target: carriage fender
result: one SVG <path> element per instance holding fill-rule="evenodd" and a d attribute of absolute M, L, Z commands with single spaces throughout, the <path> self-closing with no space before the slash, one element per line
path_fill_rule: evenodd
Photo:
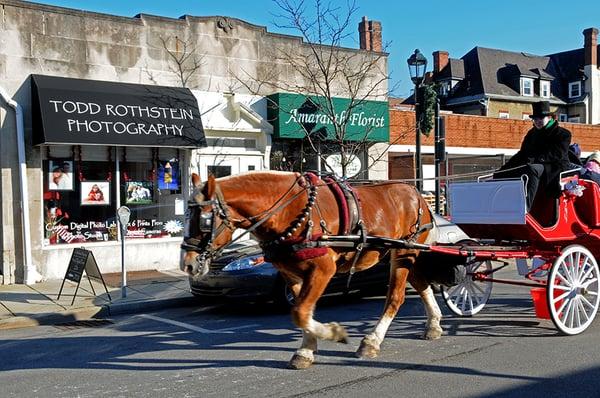
<path fill-rule="evenodd" d="M 434 242 L 440 244 L 452 244 L 465 239 L 470 239 L 470 237 L 459 227 L 438 214 L 433 214 L 433 222 L 435 226 L 435 236 L 433 239 Z"/>

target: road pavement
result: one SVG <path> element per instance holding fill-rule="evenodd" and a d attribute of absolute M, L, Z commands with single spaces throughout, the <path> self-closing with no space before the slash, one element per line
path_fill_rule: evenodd
<path fill-rule="evenodd" d="M 119 316 L 106 320 L 89 321 L 89 325 L 75 324 L 2 331 L 0 335 L 0 383 L 3 397 L 143 397 L 290 397 L 299 396 L 322 397 L 408 396 L 415 397 L 523 397 L 598 396 L 600 361 L 597 345 L 600 335 L 598 320 L 585 333 L 575 336 L 560 336 L 550 320 L 536 320 L 527 288 L 495 285 L 490 304 L 473 318 L 453 318 L 438 299 L 447 317 L 443 320 L 444 336 L 438 341 L 424 341 L 419 338 L 426 319 L 418 296 L 410 295 L 390 328 L 378 359 L 358 359 L 354 355 L 362 337 L 372 328 L 383 307 L 383 298 L 331 297 L 320 303 L 316 316 L 320 321 L 340 321 L 350 332 L 350 345 L 321 341 L 314 367 L 301 371 L 288 370 L 285 366 L 300 342 L 301 334 L 292 324 L 288 314 L 277 313 L 273 306 L 236 303 L 227 305 L 215 304 Z"/>

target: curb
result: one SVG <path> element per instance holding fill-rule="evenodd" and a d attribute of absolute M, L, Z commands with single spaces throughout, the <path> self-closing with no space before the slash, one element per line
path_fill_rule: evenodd
<path fill-rule="evenodd" d="M 98 317 L 102 317 L 105 311 L 105 307 L 93 306 L 51 313 L 34 314 L 30 316 L 16 316 L 6 319 L 0 320 L 0 330 L 14 329 L 39 326 L 44 325 L 53 325 L 83 320 L 87 320 Z"/>
<path fill-rule="evenodd" d="M 193 295 L 183 297 L 177 297 L 165 299 L 145 300 L 140 300 L 128 302 L 107 304 L 102 306 L 92 306 L 51 313 L 33 314 L 30 316 L 16 316 L 0 320 L 0 330 L 5 330 L 40 326 L 45 325 L 57 325 L 77 321 L 108 318 L 112 316 L 129 314 L 175 307 L 186 307 L 198 304 L 198 301 Z"/>
<path fill-rule="evenodd" d="M 169 308 L 181 306 L 182 307 L 197 305 L 198 301 L 196 297 L 189 295 L 191 296 L 169 298 L 165 299 L 145 300 L 140 300 L 122 303 L 116 303 L 108 304 L 104 306 L 107 312 L 107 316 L 113 316 L 118 315 L 131 314 L 140 312 L 156 310 L 164 308 Z"/>

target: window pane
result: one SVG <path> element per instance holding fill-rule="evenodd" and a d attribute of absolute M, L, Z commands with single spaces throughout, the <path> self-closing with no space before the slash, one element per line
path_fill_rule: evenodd
<path fill-rule="evenodd" d="M 127 161 L 120 163 L 122 173 L 120 194 L 121 198 L 121 204 L 130 207 L 131 215 L 126 238 L 130 239 L 137 238 L 144 239 L 182 236 L 183 228 L 183 196 L 181 192 L 181 171 L 178 158 L 163 158 L 161 152 L 157 152 L 152 155 L 148 155 L 147 160 L 131 162 Z"/>
<path fill-rule="evenodd" d="M 117 240 L 117 229 L 115 221 L 116 205 L 115 207 L 116 189 L 114 182 L 114 162 L 106 161 L 75 161 L 71 158 L 55 158 L 43 161 L 44 179 L 44 244 L 49 245 Z"/>
<path fill-rule="evenodd" d="M 216 178 L 223 177 L 231 175 L 231 166 L 218 166 L 215 165 L 211 166 L 207 166 L 208 175 L 209 174 L 213 174 Z"/>

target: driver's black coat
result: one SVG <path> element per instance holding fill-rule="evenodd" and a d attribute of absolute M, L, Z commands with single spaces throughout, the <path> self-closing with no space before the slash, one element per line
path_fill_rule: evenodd
<path fill-rule="evenodd" d="M 558 178 L 561 172 L 570 169 L 570 163 L 568 153 L 571 140 L 571 132 L 568 130 L 559 126 L 559 124 L 556 120 L 553 125 L 548 128 L 539 129 L 535 128 L 530 129 L 523 140 L 520 150 L 505 164 L 499 170 L 505 170 L 528 164 L 541 164 L 544 168 L 544 172 L 541 177 L 540 181 L 540 185 L 546 187 L 546 191 L 554 196 L 558 196 L 559 190 Z"/>

